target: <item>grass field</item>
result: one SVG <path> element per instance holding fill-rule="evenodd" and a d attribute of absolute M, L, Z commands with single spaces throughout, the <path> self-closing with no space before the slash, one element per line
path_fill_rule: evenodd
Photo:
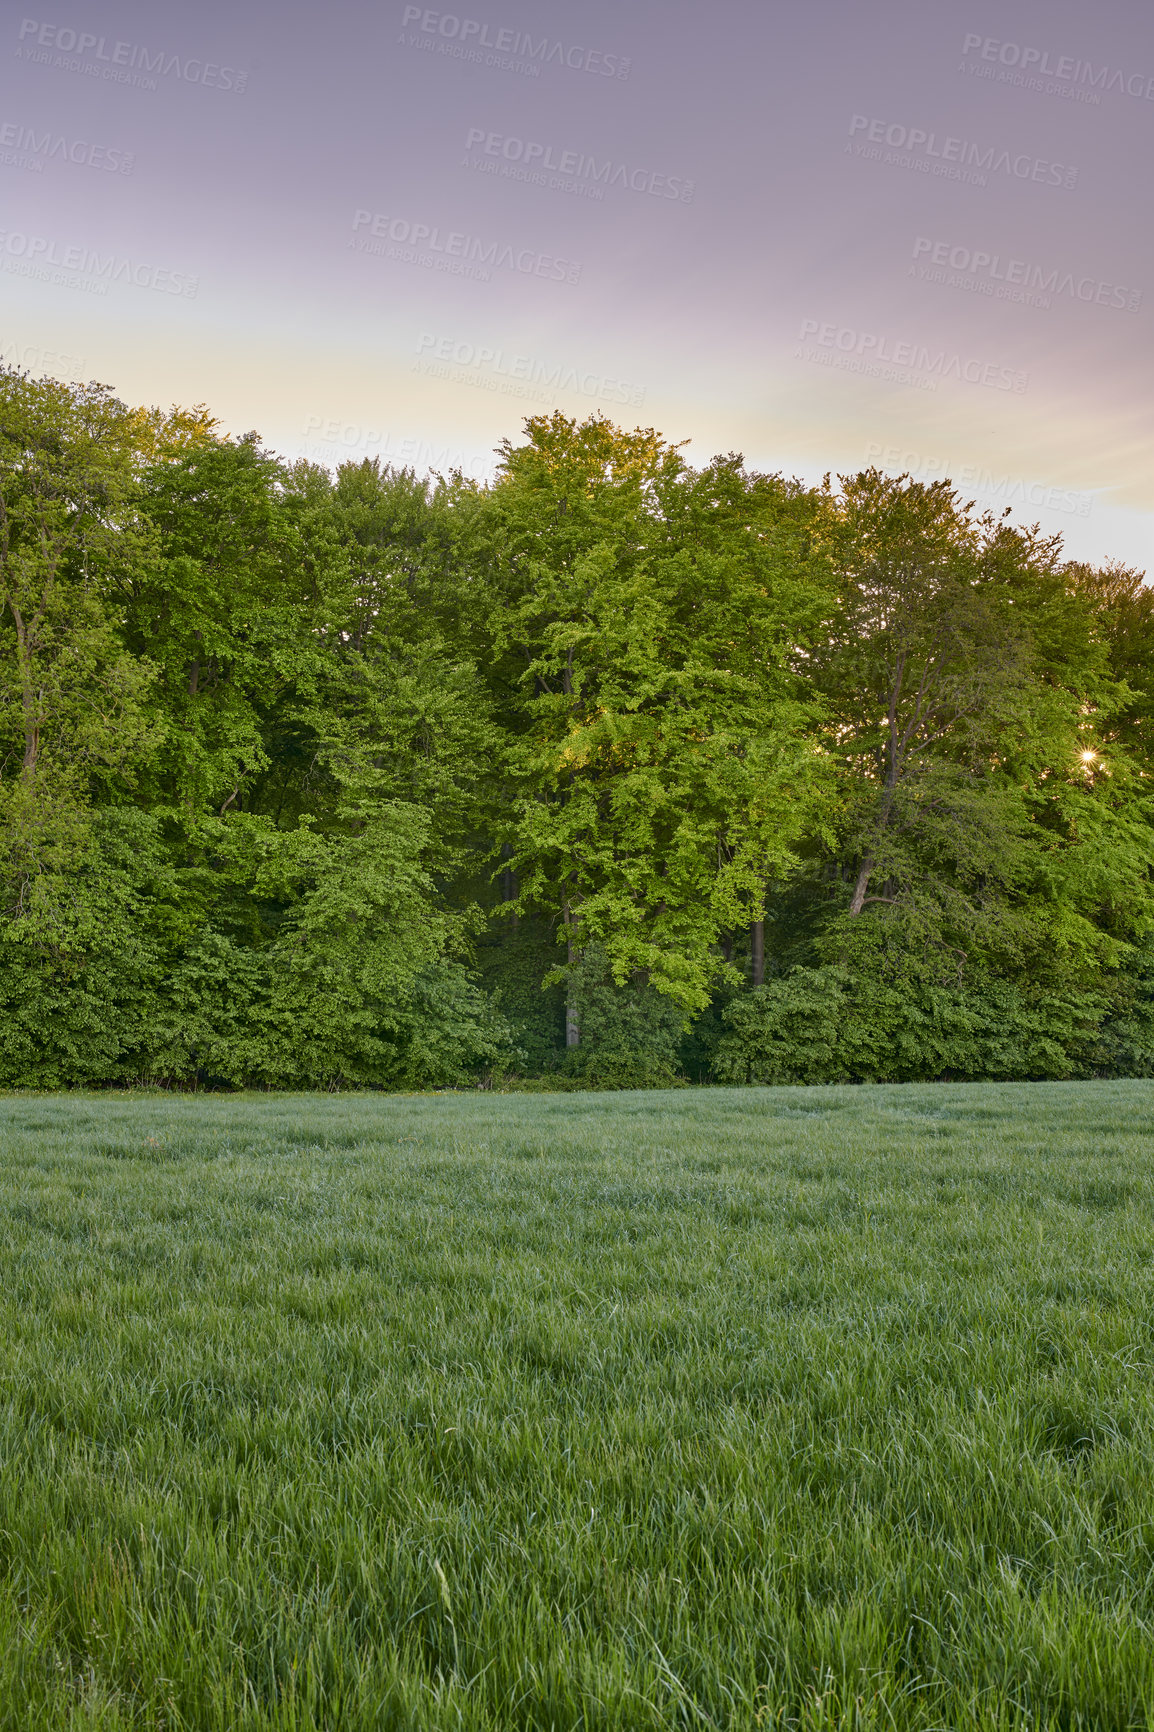
<path fill-rule="evenodd" d="M 446 1097 L 32 1097 L 0 1099 L 0 1728 L 255 1728 L 1148 1728 L 1154 1718 L 1154 1084 L 1129 1083 Z"/>

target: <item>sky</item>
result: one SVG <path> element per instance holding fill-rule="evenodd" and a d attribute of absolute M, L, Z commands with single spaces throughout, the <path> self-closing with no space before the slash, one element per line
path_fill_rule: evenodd
<path fill-rule="evenodd" d="M 1062 536 L 1068 557 L 1154 569 L 1154 228 L 1154 6 L 1134 0 L 583 0 L 439 0 L 436 9 L 390 0 L 27 0 L 0 10 L 0 357 L 33 373 L 104 381 L 132 403 L 206 403 L 232 433 L 255 428 L 275 451 L 328 464 L 364 457 L 485 477 L 526 416 L 556 410 L 658 429 L 699 465 L 721 451 L 809 481 L 869 467 L 954 482 L 967 500 Z"/>

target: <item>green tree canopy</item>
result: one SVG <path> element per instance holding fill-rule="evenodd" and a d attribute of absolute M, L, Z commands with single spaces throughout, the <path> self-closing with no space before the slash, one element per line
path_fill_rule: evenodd
<path fill-rule="evenodd" d="M 668 1081 L 680 1074 L 796 1080 L 874 1075 L 1044 1075 L 1154 1067 L 1153 609 L 1140 573 L 1064 561 L 1057 538 L 974 509 L 951 487 L 866 471 L 814 489 L 722 455 L 699 467 L 655 430 L 541 414 L 503 444 L 491 485 L 363 463 L 285 464 L 254 435 L 227 437 L 207 409 L 133 409 L 102 385 L 73 386 L 0 372 L 0 1081 L 50 1084 L 152 1078 L 234 1084 L 437 1086 L 526 1069 L 574 1083 Z"/>

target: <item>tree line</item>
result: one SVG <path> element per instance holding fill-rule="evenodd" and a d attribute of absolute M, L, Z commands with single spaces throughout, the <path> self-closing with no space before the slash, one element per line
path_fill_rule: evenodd
<path fill-rule="evenodd" d="M 277 459 L 254 434 L 228 438 L 207 410 L 132 408 L 103 385 L 74 385 L 0 371 L 0 876 L 0 1085 L 41 1087 L 156 1082 L 182 1086 L 563 1086 L 1154 1074 L 1154 604 L 1137 571 L 1066 561 L 1058 538 L 977 508 L 951 486 L 867 471 L 815 486 L 751 470 L 732 452 L 698 468 L 656 431 L 541 414 L 501 446 L 492 483 L 397 469 L 371 459 L 327 468 Z"/>

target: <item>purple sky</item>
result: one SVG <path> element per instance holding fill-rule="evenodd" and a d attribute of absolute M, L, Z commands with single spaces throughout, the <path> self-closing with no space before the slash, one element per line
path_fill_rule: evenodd
<path fill-rule="evenodd" d="M 58 375 L 102 378 L 136 402 L 205 401 L 233 431 L 256 425 L 275 449 L 328 462 L 377 451 L 392 461 L 489 473 L 495 443 L 540 409 L 605 413 L 690 441 L 691 460 L 739 448 L 751 463 L 813 478 L 868 465 L 955 478 L 967 496 L 1062 533 L 1072 556 L 1154 564 L 1154 221 L 1154 8 L 1135 0 L 903 0 L 752 4 L 747 0 L 464 0 L 458 11 L 397 3 L 131 0 L 20 0 L 0 25 L 0 347 L 6 360 Z"/>

